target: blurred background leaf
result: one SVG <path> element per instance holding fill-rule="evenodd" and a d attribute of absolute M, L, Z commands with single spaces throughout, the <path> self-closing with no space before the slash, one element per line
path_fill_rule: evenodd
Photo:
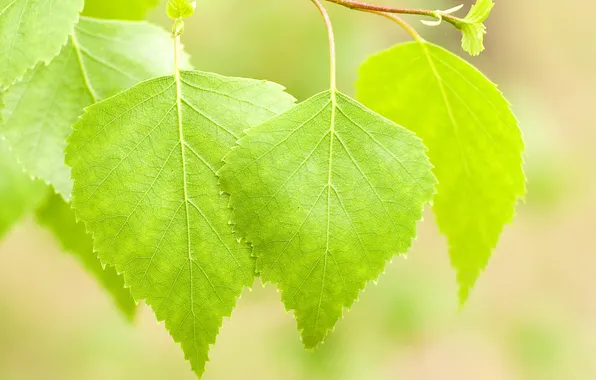
<path fill-rule="evenodd" d="M 113 19 L 141 20 L 145 18 L 149 10 L 156 7 L 160 2 L 160 0 L 121 0 L 117 1 L 111 0 L 85 0 L 85 6 L 82 14 L 86 16 L 98 18 Z"/>

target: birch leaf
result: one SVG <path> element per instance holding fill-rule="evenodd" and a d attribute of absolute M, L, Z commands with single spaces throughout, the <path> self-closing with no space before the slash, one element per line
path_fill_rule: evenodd
<path fill-rule="evenodd" d="M 250 255 L 250 247 L 236 240 L 229 225 L 228 197 L 220 193 L 215 173 L 220 166 L 223 156 L 241 135 L 244 129 L 263 122 L 293 106 L 293 98 L 283 92 L 280 86 L 263 81 L 222 77 L 214 74 L 185 71 L 178 77 L 161 77 L 144 82 L 126 91 L 88 108 L 87 113 L 75 125 L 67 147 L 67 164 L 71 165 L 74 179 L 73 204 L 78 217 L 83 220 L 94 237 L 94 246 L 104 264 L 114 265 L 122 274 L 135 299 L 144 299 L 153 309 L 159 321 L 163 321 L 176 342 L 181 342 L 186 357 L 197 374 L 203 373 L 210 345 L 214 343 L 223 319 L 230 315 L 243 288 L 252 284 L 254 276 L 254 262 Z"/>
<path fill-rule="evenodd" d="M 315 96 L 285 113 L 249 131 L 225 158 L 226 165 L 220 171 L 222 189 L 231 194 L 231 205 L 234 209 L 233 222 L 239 234 L 253 244 L 257 262 L 257 269 L 264 281 L 276 283 L 282 292 L 282 299 L 288 310 L 293 310 L 306 347 L 313 347 L 320 343 L 342 315 L 344 308 L 349 308 L 367 283 L 377 279 L 390 259 L 396 254 L 406 252 L 416 234 L 416 222 L 421 219 L 423 206 L 431 200 L 435 182 L 423 143 L 413 133 L 374 113 L 343 94 L 329 91 Z"/>
<path fill-rule="evenodd" d="M 467 62 L 438 46 L 424 42 L 413 42 L 396 46 L 370 58 L 362 65 L 357 86 L 357 97 L 366 105 L 417 133 L 427 145 L 439 184 L 434 202 L 434 210 L 440 230 L 447 236 L 452 264 L 456 268 L 460 291 L 460 300 L 464 302 L 481 271 L 485 268 L 505 224 L 512 220 L 518 199 L 525 195 L 525 179 L 522 167 L 522 154 L 524 146 L 516 118 L 511 111 L 508 102 L 493 83 Z"/>
<path fill-rule="evenodd" d="M 72 32 L 83 6 L 84 0 L 0 0 L 0 90 L 11 85 L 23 76 L 28 69 L 32 68 L 40 62 L 48 63 L 58 54 Z"/>
<path fill-rule="evenodd" d="M 31 176 L 42 179 L 53 186 L 67 201 L 70 197 L 71 189 L 70 170 L 64 163 L 64 150 L 71 128 L 86 107 L 101 99 L 111 96 L 143 80 L 173 72 L 172 43 L 170 34 L 160 28 L 145 22 L 128 22 L 101 20 L 82 17 L 61 53 L 48 65 L 40 65 L 26 75 L 24 79 L 9 89 L 5 95 L 5 107 L 2 112 L 4 122 L 0 125 L 0 134 L 6 138 L 19 161 Z M 183 54 L 182 67 L 189 67 L 187 56 Z"/>

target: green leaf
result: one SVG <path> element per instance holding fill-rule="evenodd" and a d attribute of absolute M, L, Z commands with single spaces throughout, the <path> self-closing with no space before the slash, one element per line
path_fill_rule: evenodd
<path fill-rule="evenodd" d="M 82 14 L 86 16 L 107 19 L 132 20 L 141 20 L 145 18 L 149 10 L 157 6 L 160 0 L 85 0 L 85 7 Z"/>
<path fill-rule="evenodd" d="M 26 71 L 42 61 L 48 64 L 60 51 L 62 46 L 66 43 L 68 35 L 72 33 L 73 28 L 83 7 L 84 0 L 0 0 L 0 90 L 9 86 L 22 77 Z"/>
<path fill-rule="evenodd" d="M 522 167 L 523 143 L 516 119 L 512 113 L 508 103 L 496 86 L 466 61 L 435 45 L 423 42 L 414 42 L 396 46 L 370 58 L 360 69 L 360 76 L 356 86 L 359 100 L 373 109 L 417 133 L 427 145 L 439 184 L 434 202 L 434 210 L 440 230 L 447 235 L 452 263 L 457 271 L 462 303 L 466 298 L 481 271 L 486 266 L 504 225 L 512 220 L 518 198 L 525 194 L 525 179 Z"/>
<path fill-rule="evenodd" d="M 460 20 L 457 25 L 460 29 L 462 33 L 462 49 L 473 56 L 479 55 L 485 49 L 483 44 L 484 36 L 486 33 L 486 28 L 483 23 L 488 17 L 494 5 L 493 0 L 478 0 L 471 8 L 469 12 L 464 19 Z"/>
<path fill-rule="evenodd" d="M 349 308 L 368 281 L 376 280 L 395 253 L 406 253 L 415 235 L 416 223 L 421 217 L 423 206 L 432 199 L 435 181 L 423 144 L 413 133 L 372 112 L 343 94 L 329 91 L 315 96 L 278 117 L 248 131 L 237 147 L 224 158 L 226 164 L 220 171 L 222 189 L 231 194 L 231 205 L 234 210 L 232 222 L 241 235 L 253 244 L 258 270 L 264 280 L 278 284 L 287 310 L 293 310 L 306 347 L 313 347 L 320 343 L 342 315 L 343 308 Z"/>
<path fill-rule="evenodd" d="M 46 187 L 43 183 L 36 181 L 32 181 L 23 171 L 9 151 L 6 143 L 0 139 L 0 240 L 10 229 L 10 228 L 29 212 L 35 209 L 41 201 L 45 193 Z"/>
<path fill-rule="evenodd" d="M 196 1 L 182 0 L 169 0 L 167 5 L 167 9 L 166 9 L 168 17 L 172 19 L 176 19 L 187 18 L 193 15 L 195 11 L 196 5 Z"/>
<path fill-rule="evenodd" d="M 52 232 L 64 250 L 76 257 L 86 269 L 108 292 L 112 297 L 116 304 L 126 317 L 132 320 L 136 309 L 136 305 L 129 291 L 124 288 L 124 278 L 118 275 L 113 267 L 102 267 L 93 250 L 92 237 L 86 233 L 83 223 L 76 221 L 74 212 L 69 205 L 57 194 L 50 189 L 44 201 L 36 212 L 38 223 Z"/>
<path fill-rule="evenodd" d="M 0 239 L 26 214 L 38 205 L 42 199 L 46 187 L 41 183 L 32 181 L 23 171 L 10 152 L 8 146 L 4 140 L 0 139 Z M 0 110 L 3 106 L 3 95 L 0 91 Z"/>
<path fill-rule="evenodd" d="M 0 123 L 0 134 L 8 140 L 12 150 L 28 173 L 49 183 L 68 201 L 72 187 L 70 170 L 64 163 L 65 140 L 84 108 L 101 99 L 111 96 L 143 80 L 173 72 L 174 64 L 171 52 L 173 43 L 170 33 L 148 23 L 99 20 L 82 17 L 69 41 L 62 51 L 48 66 L 40 65 L 28 73 L 23 80 L 12 87 L 5 94 L 6 107 L 1 111 L 5 123 Z M 182 66 L 189 67 L 188 60 L 185 54 L 182 58 Z"/>
<path fill-rule="evenodd" d="M 119 273 L 123 273 L 135 299 L 145 299 L 176 341 L 180 343 L 196 374 L 203 374 L 210 344 L 214 343 L 223 317 L 229 316 L 243 288 L 252 284 L 254 276 L 254 265 L 248 245 L 236 241 L 229 224 L 228 198 L 220 193 L 215 172 L 220 167 L 222 158 L 246 128 L 265 121 L 293 105 L 293 98 L 283 92 L 280 86 L 264 81 L 230 78 L 199 72 L 182 72 L 179 83 L 174 77 L 163 77 L 147 81 L 87 109 L 87 113 L 75 125 L 66 150 L 67 158 L 74 179 L 73 204 L 78 217 L 86 223 L 87 228 L 94 236 L 94 246 L 102 262 L 115 266 Z"/>

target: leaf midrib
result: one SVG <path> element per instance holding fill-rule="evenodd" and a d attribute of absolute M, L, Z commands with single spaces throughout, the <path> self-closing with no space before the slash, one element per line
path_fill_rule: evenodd
<path fill-rule="evenodd" d="M 14 0 L 10 3 L 0 11 L 0 16 L 1 16 L 12 6 L 18 1 L 20 0 Z"/>
<path fill-rule="evenodd" d="M 333 149 L 335 137 L 335 128 L 337 108 L 337 91 L 335 88 L 331 88 L 330 92 L 331 110 L 331 117 L 329 131 L 330 140 L 329 145 L 328 172 L 327 195 L 327 221 L 326 242 L 326 246 L 324 256 L 323 275 L 322 279 L 319 299 L 315 321 L 314 329 L 315 333 L 317 331 L 325 283 L 327 266 L 327 256 L 330 255 L 329 244 L 330 237 L 331 203 L 332 178 L 333 164 Z"/>
<path fill-rule="evenodd" d="M 464 167 L 464 171 L 468 177 L 472 176 L 467 159 L 466 155 L 464 152 L 459 133 L 459 127 L 457 122 L 455 119 L 452 108 L 444 87 L 443 80 L 436 67 L 426 42 L 420 42 L 423 53 L 427 59 L 430 68 L 433 74 L 436 79 L 439 90 L 449 117 L 458 146 L 458 150 Z"/>
<path fill-rule="evenodd" d="M 500 121 L 509 127 L 510 123 L 504 120 L 502 113 L 485 94 L 459 71 L 443 60 L 430 52 L 426 43 L 421 43 L 423 52 L 427 59 L 441 93 L 442 98 L 454 128 L 454 132 L 460 151 L 466 174 L 470 177 L 473 177 L 468 165 L 467 157 L 461 147 L 461 142 L 458 131 L 458 126 L 454 119 L 451 107 L 451 103 L 448 99 L 447 92 L 448 88 L 472 117 L 478 126 L 487 136 L 491 141 L 497 141 L 494 137 L 484 126 L 479 120 L 477 115 L 453 88 L 448 83 L 444 82 L 435 65 L 435 60 L 456 74 L 461 78 L 483 98 L 486 102 L 495 112 Z M 508 174 L 501 164 L 499 160 L 495 160 L 490 162 L 495 164 L 500 168 L 502 172 Z M 496 144 L 489 145 L 497 154 Z"/>
<path fill-rule="evenodd" d="M 189 288 L 190 294 L 190 312 L 192 313 L 193 335 L 193 344 L 196 356 L 200 354 L 197 346 L 196 333 L 196 319 L 194 297 L 193 270 L 193 261 L 191 250 L 191 242 L 190 221 L 188 187 L 187 178 L 186 159 L 185 150 L 186 142 L 184 138 L 182 111 L 182 96 L 180 70 L 177 66 L 175 70 L 176 103 L 178 124 L 178 128 L 180 144 L 183 176 L 183 187 L 187 229 L 187 254 L 189 265 L 189 278 L 190 284 Z M 211 282 L 206 274 L 204 273 L 205 277 Z"/>
<path fill-rule="evenodd" d="M 11 42 L 11 46 L 8 55 L 8 62 L 12 62 L 12 54 L 14 50 L 14 46 L 15 44 L 22 21 L 23 15 L 24 14 L 27 7 L 27 4 L 29 0 L 25 0 L 25 4 L 24 4 L 15 29 L 15 33 L 14 34 Z M 3 10 L 4 13 L 4 11 L 9 8 L 8 7 Z M 16 1 L 12 3 L 11 4 L 11 5 L 15 3 Z"/>

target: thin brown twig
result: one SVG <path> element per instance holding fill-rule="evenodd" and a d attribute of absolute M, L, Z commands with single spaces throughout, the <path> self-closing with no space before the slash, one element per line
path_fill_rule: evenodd
<path fill-rule="evenodd" d="M 377 13 L 400 14 L 406 14 L 426 16 L 428 17 L 437 18 L 437 11 L 411 8 L 399 8 L 372 4 L 354 0 L 325 0 L 332 3 L 333 3 L 352 9 L 367 11 Z M 441 14 L 441 18 L 457 27 L 460 23 L 462 19 L 446 14 Z"/>

